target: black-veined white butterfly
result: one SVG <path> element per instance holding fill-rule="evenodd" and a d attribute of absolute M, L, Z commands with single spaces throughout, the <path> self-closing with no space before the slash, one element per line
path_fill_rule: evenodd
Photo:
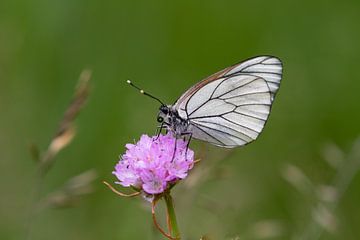
<path fill-rule="evenodd" d="M 267 121 L 275 95 L 279 87 L 282 75 L 282 63 L 278 58 L 271 56 L 259 56 L 244 61 L 227 68 L 212 75 L 196 84 L 188 90 L 172 105 L 166 105 L 159 99 L 145 92 L 133 84 L 128 79 L 128 83 L 140 90 L 140 92 L 155 99 L 161 103 L 160 110 L 157 120 L 161 123 L 160 130 L 164 128 L 174 133 L 177 138 L 187 135 L 191 138 L 202 140 L 218 146 L 229 148 L 245 145 L 257 139 Z"/>

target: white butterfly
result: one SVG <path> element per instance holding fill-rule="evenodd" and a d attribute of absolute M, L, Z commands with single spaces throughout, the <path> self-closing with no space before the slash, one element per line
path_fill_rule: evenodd
<path fill-rule="evenodd" d="M 253 141 L 259 136 L 268 118 L 273 101 L 281 80 L 282 74 L 282 63 L 278 58 L 271 56 L 260 56 L 242 62 L 222 70 L 199 82 L 188 90 L 176 101 L 174 105 L 165 105 L 160 100 L 145 92 L 140 90 L 143 94 L 147 95 L 157 100 L 161 103 L 160 111 L 157 119 L 161 124 L 160 129 L 165 128 L 173 133 L 177 137 L 187 135 L 191 138 L 202 140 L 218 146 L 230 148 L 244 145 Z M 129 81 L 127 82 L 137 88 Z"/>

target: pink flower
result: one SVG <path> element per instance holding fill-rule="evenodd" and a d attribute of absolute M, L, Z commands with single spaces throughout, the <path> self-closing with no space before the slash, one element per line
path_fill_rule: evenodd
<path fill-rule="evenodd" d="M 137 188 L 141 188 L 146 194 L 158 194 L 164 192 L 170 185 L 187 176 L 189 170 L 193 167 L 194 153 L 191 149 L 187 148 L 187 142 L 181 139 L 175 139 L 171 133 L 164 135 L 150 137 L 146 135 L 142 135 L 139 141 L 135 144 L 126 144 L 127 150 L 115 167 L 114 175 L 118 178 L 119 182 L 116 183 L 126 187 L 133 186 Z M 176 143 L 176 151 L 174 155 L 175 147 L 175 141 Z"/>

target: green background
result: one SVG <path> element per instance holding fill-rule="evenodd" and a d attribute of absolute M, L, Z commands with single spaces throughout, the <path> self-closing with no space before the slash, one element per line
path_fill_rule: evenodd
<path fill-rule="evenodd" d="M 282 177 L 281 171 L 288 164 L 298 166 L 310 179 L 314 187 L 331 183 L 337 171 L 328 166 L 321 153 L 326 143 L 336 143 L 347 153 L 360 132 L 359 94 L 360 86 L 360 13 L 360 1 L 234 1 L 106 1 L 82 0 L 44 1 L 1 0 L 0 8 L 0 239 L 25 239 L 24 224 L 29 211 L 35 180 L 36 167 L 28 152 L 28 144 L 35 143 L 45 150 L 70 100 L 80 72 L 85 68 L 93 69 L 92 89 L 89 101 L 76 122 L 78 131 L 75 140 L 58 155 L 56 164 L 46 177 L 43 196 L 61 186 L 70 178 L 88 169 L 95 169 L 98 174 L 94 193 L 84 198 L 76 208 L 45 210 L 33 220 L 32 239 L 159 239 L 163 238 L 153 229 L 149 204 L 141 199 L 123 199 L 114 195 L 102 184 L 102 180 L 115 181 L 111 173 L 119 155 L 123 152 L 125 143 L 132 142 L 144 133 L 154 134 L 158 104 L 150 99 L 140 95 L 124 83 L 126 79 L 130 79 L 170 104 L 190 86 L 210 74 L 249 57 L 265 54 L 275 55 L 282 59 L 284 66 L 283 80 L 266 127 L 257 141 L 226 156 L 229 151 L 193 141 L 192 146 L 198 154 L 206 153 L 192 174 L 199 176 L 201 180 L 192 185 L 185 182 L 177 186 L 174 195 L 180 228 L 185 239 L 198 239 L 206 233 L 210 239 L 259 239 L 265 233 L 265 239 L 270 239 L 265 230 L 276 232 L 273 239 L 298 239 L 306 234 L 308 225 L 315 225 L 311 211 L 318 204 L 314 197 L 298 191 Z M 332 234 L 324 230 L 320 239 L 360 239 L 360 233 L 360 175 L 355 175 L 333 214 L 338 227 Z M 163 212 L 159 211 L 158 219 L 163 219 Z M 318 239 L 315 235 L 303 239 Z"/>

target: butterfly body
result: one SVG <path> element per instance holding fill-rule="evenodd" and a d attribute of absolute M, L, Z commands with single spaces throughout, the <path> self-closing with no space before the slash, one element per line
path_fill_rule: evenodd
<path fill-rule="evenodd" d="M 171 105 L 162 105 L 159 112 L 158 117 L 158 122 L 162 123 L 163 127 L 170 131 L 174 133 L 176 137 L 179 137 L 187 133 L 187 130 L 189 125 L 189 121 L 181 117 L 180 116 L 178 111 Z"/>

